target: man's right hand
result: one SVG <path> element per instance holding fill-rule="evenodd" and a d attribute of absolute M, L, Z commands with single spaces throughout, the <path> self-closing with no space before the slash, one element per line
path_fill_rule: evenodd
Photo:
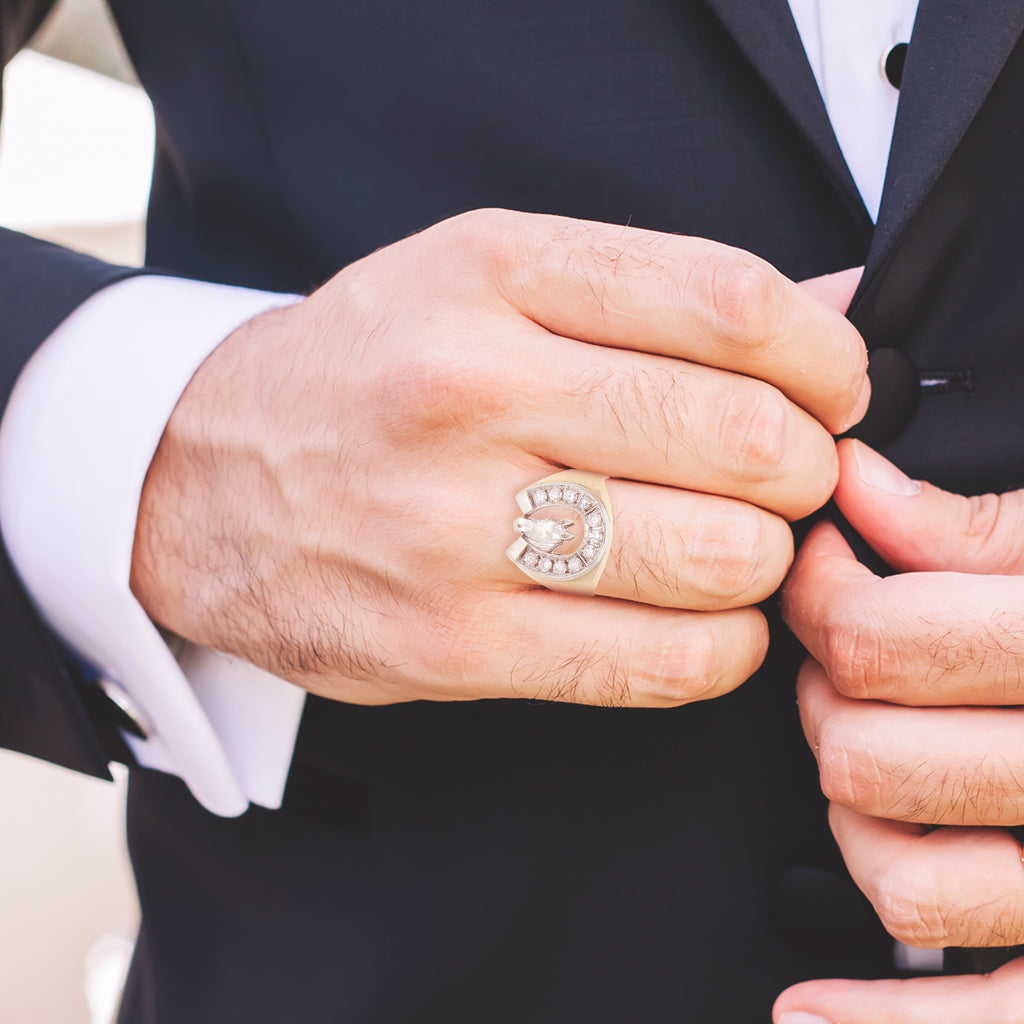
<path fill-rule="evenodd" d="M 792 561 L 791 521 L 823 505 L 837 481 L 837 461 L 832 436 L 860 419 L 868 400 L 865 345 L 842 315 L 857 275 L 835 275 L 800 288 L 750 254 L 702 240 L 545 216 L 486 211 L 456 217 L 348 266 L 304 302 L 256 318 L 231 335 L 201 366 L 175 409 L 148 474 L 140 506 L 132 565 L 132 589 L 155 622 L 196 643 L 234 653 L 317 694 L 354 703 L 525 697 L 610 705 L 671 706 L 726 693 L 757 669 L 767 648 L 767 625 L 754 605 L 777 588 Z M 539 589 L 506 559 L 519 490 L 565 466 L 606 475 L 615 518 L 611 555 L 595 599 Z"/>

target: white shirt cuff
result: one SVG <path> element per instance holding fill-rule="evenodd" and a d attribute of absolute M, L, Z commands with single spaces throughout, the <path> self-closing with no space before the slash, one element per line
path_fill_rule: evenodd
<path fill-rule="evenodd" d="M 240 815 L 251 801 L 269 807 L 280 806 L 305 697 L 301 689 L 227 654 L 186 645 L 178 662 L 128 588 L 139 497 L 150 462 L 176 403 L 198 366 L 235 328 L 263 311 L 296 301 L 298 297 L 165 277 L 139 276 L 107 287 L 74 311 L 44 343 L 21 372 L 0 427 L 0 525 L 14 565 L 42 614 L 66 642 L 124 693 L 138 709 L 148 737 L 125 736 L 140 764 L 179 775 L 206 809 L 221 815 Z"/>

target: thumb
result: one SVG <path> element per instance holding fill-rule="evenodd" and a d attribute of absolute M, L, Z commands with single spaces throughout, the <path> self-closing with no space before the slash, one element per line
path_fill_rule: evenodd
<path fill-rule="evenodd" d="M 965 497 L 944 491 L 925 482 L 911 480 L 880 454 L 857 440 L 847 439 L 838 442 L 840 474 L 834 497 L 840 510 L 857 532 L 892 566 L 903 571 L 948 571 L 985 574 L 1024 574 L 1024 491 L 1015 491 L 1000 495 Z"/>
<path fill-rule="evenodd" d="M 863 273 L 863 267 L 856 267 L 842 271 L 805 280 L 799 283 L 802 288 L 820 302 L 842 313 L 846 312 L 856 291 Z"/>
<path fill-rule="evenodd" d="M 813 981 L 794 986 L 780 996 L 773 1010 L 773 1024 L 938 1024 L 1013 1024 L 1020 1021 L 1024 999 L 1024 959 L 1017 959 L 988 976 L 964 976 L 903 980 L 863 981 Z"/>

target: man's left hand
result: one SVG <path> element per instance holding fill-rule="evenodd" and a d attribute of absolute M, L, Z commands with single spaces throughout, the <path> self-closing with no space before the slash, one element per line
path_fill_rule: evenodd
<path fill-rule="evenodd" d="M 858 562 L 834 525 L 820 523 L 807 538 L 783 591 L 783 617 L 812 654 L 801 673 L 797 691 L 804 730 L 818 760 L 823 790 L 832 802 L 831 825 L 850 871 L 893 937 L 914 946 L 1004 946 L 1024 943 L 1024 867 L 1020 843 L 1006 827 L 1024 824 L 1024 638 L 1024 492 L 964 498 L 909 479 L 861 442 L 840 441 L 840 481 L 834 497 L 849 522 L 899 574 L 882 579 Z M 840 1015 L 844 1023 L 919 1019 L 917 1017 Z M 1017 1021 L 1024 1021 L 1024 977 L 1016 977 Z"/>

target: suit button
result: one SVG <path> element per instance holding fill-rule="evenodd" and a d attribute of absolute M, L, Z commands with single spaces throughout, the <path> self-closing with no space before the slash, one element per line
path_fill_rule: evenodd
<path fill-rule="evenodd" d="M 880 925 L 871 905 L 849 878 L 827 869 L 812 867 L 796 867 L 788 870 L 778 879 L 771 897 L 771 914 L 774 926 L 781 938 L 799 952 L 816 957 L 835 957 L 857 952 L 878 943 Z"/>
<path fill-rule="evenodd" d="M 871 400 L 864 418 L 846 434 L 875 447 L 894 438 L 908 425 L 916 410 L 921 389 L 920 375 L 913 361 L 900 350 L 889 348 L 878 348 L 869 352 L 868 376 L 871 383 Z"/>

